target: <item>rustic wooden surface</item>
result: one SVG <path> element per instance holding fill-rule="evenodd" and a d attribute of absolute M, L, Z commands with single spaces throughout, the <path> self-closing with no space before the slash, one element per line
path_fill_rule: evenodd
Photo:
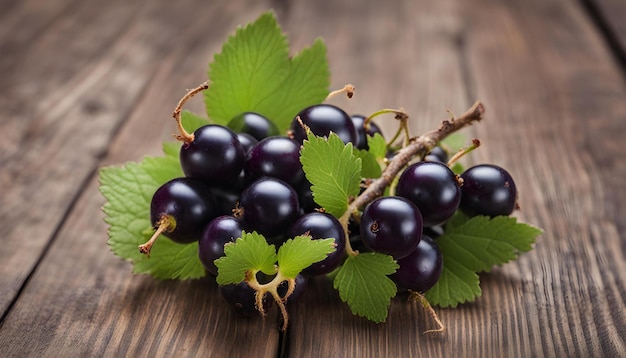
<path fill-rule="evenodd" d="M 625 4 L 614 0 L 546 0 L 514 1 L 472 0 L 407 1 L 209 2 L 197 0 L 153 1 L 0 0 L 0 189 L 0 356 L 289 356 L 293 357 L 466 356 L 626 356 L 626 189 L 626 109 Z M 416 305 L 394 298 L 387 323 L 377 325 L 351 315 L 327 280 L 315 279 L 302 300 L 290 308 L 292 325 L 284 336 L 278 332 L 276 311 L 265 320 L 239 320 L 219 298 L 216 284 L 209 279 L 186 282 L 161 282 L 131 273 L 131 266 L 109 252 L 97 184 L 97 168 L 160 153 L 160 145 L 175 130 L 169 115 L 184 90 L 204 81 L 209 60 L 237 25 L 246 23 L 272 7 L 296 51 L 321 36 L 327 44 L 334 88 L 350 81 L 358 87 L 353 100 L 335 100 L 350 112 L 370 113 L 384 107 L 402 107 L 411 114 L 413 132 L 426 131 L 448 116 L 445 109 L 460 113 L 479 98 L 487 108 L 486 119 L 466 132 L 481 139 L 483 147 L 471 155 L 470 162 L 493 162 L 509 169 L 518 184 L 522 209 L 517 216 L 546 230 L 533 251 L 481 278 L 483 294 L 476 302 L 438 311 L 448 330 L 440 335 L 423 335 L 435 323 Z M 193 101 L 190 109 L 202 111 L 202 101 Z"/>

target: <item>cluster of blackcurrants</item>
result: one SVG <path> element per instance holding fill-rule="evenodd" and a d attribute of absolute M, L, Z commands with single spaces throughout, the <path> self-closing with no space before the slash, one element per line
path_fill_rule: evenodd
<path fill-rule="evenodd" d="M 387 254 L 396 259 L 399 269 L 389 277 L 401 288 L 423 293 L 436 284 L 440 277 L 443 269 L 443 258 L 435 239 L 443 233 L 443 226 L 459 209 L 469 216 L 484 215 L 492 217 L 511 214 L 517 205 L 517 192 L 513 179 L 507 171 L 495 165 L 477 165 L 465 170 L 459 177 L 452 171 L 447 163 L 448 155 L 441 147 L 436 147 L 421 160 L 410 165 L 399 175 L 394 195 L 380 197 L 374 200 L 364 208 L 360 224 L 353 231 L 358 230 L 358 237 L 353 237 L 354 246 L 362 245 L 363 249 Z"/>
<path fill-rule="evenodd" d="M 365 123 L 365 116 L 351 116 L 338 107 L 328 104 L 320 104 L 305 108 L 292 120 L 290 136 L 281 136 L 272 121 L 256 113 L 248 112 L 235 117 L 227 126 L 211 124 L 198 128 L 182 146 L 180 153 L 180 163 L 185 176 L 167 182 L 154 193 L 151 205 L 151 219 L 157 229 L 155 237 L 161 233 L 177 242 L 187 243 L 199 240 L 199 258 L 209 273 L 216 275 L 218 271 L 213 261 L 224 255 L 224 245 L 240 237 L 243 232 L 255 231 L 263 235 L 269 243 L 279 246 L 287 239 L 306 234 L 314 239 L 335 238 L 336 251 L 304 270 L 298 278 L 295 292 L 288 301 L 295 299 L 306 285 L 306 277 L 330 273 L 341 264 L 345 256 L 346 241 L 343 228 L 335 217 L 318 210 L 312 196 L 311 185 L 305 177 L 300 160 L 300 148 L 307 135 L 305 125 L 315 135 L 326 136 L 332 131 L 345 143 L 352 143 L 357 149 L 368 149 L 367 136 L 382 132 L 373 122 Z M 381 197 L 367 204 L 358 223 L 350 222 L 350 243 L 363 251 L 373 251 L 391 255 L 401 267 L 391 277 L 400 288 L 424 292 L 436 283 L 442 272 L 443 258 L 434 239 L 438 230 L 459 208 L 470 215 L 509 215 L 516 206 L 516 190 L 511 176 L 501 168 L 490 165 L 480 165 L 467 169 L 460 177 L 454 174 L 447 164 L 447 153 L 440 147 L 435 147 L 423 160 L 407 166 L 398 179 L 394 195 Z M 249 315 L 255 312 L 254 290 L 244 283 L 219 287 L 222 295 L 242 313 Z M 141 249 L 149 252 L 150 246 Z"/>

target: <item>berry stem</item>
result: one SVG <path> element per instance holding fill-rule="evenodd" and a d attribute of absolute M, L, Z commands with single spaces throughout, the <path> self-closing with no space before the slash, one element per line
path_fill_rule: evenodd
<path fill-rule="evenodd" d="M 340 94 L 345 93 L 348 98 L 352 98 L 354 94 L 355 90 L 355 87 L 351 84 L 346 84 L 343 88 L 336 90 L 333 91 L 328 94 L 325 100 L 328 100 Z"/>
<path fill-rule="evenodd" d="M 466 147 L 461 149 L 451 157 L 447 163 L 447 166 L 450 167 L 463 156 L 469 153 L 480 146 L 480 142 L 478 139 L 474 138 L 473 140 L 472 138 L 472 144 Z"/>
<path fill-rule="evenodd" d="M 175 134 L 174 136 L 177 140 L 182 141 L 186 143 L 191 143 L 194 139 L 194 135 L 187 132 L 182 125 L 182 121 L 181 117 L 182 109 L 185 103 L 194 96 L 199 93 L 209 88 L 207 81 L 195 88 L 188 91 L 180 100 L 174 110 L 172 114 L 177 123 L 179 134 Z"/>
<path fill-rule="evenodd" d="M 289 296 L 294 292 L 296 283 L 294 278 L 287 278 L 282 275 L 280 271 L 278 271 L 272 280 L 264 284 L 259 283 L 255 276 L 258 271 L 248 271 L 246 274 L 246 281 L 250 287 L 256 291 L 255 295 L 257 308 L 262 316 L 265 317 L 265 312 L 263 308 L 263 299 L 266 293 L 270 293 L 273 298 L 280 309 L 283 320 L 283 324 L 281 330 L 283 332 L 287 329 L 288 323 L 288 314 L 285 303 Z M 281 297 L 278 293 L 278 287 L 284 281 L 288 281 L 288 290 L 284 297 Z"/>
<path fill-rule="evenodd" d="M 409 300 L 415 302 L 415 301 L 419 302 L 431 317 L 437 324 L 439 328 L 435 329 L 427 330 L 423 332 L 424 334 L 433 333 L 439 333 L 444 332 L 445 328 L 442 322 L 435 311 L 430 304 L 423 294 L 416 291 L 409 290 L 410 292 Z"/>
<path fill-rule="evenodd" d="M 140 253 L 141 253 L 150 257 L 150 252 L 153 245 L 162 233 L 172 231 L 175 227 L 175 223 L 172 218 L 168 215 L 162 215 L 157 223 L 158 227 L 151 237 L 147 242 L 143 244 L 138 246 Z"/>

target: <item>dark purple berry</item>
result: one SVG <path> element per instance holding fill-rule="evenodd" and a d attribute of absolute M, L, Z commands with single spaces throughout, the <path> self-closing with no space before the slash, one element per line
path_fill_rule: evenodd
<path fill-rule="evenodd" d="M 244 229 L 243 225 L 240 220 L 231 216 L 219 216 L 212 220 L 206 227 L 203 232 L 198 244 L 198 253 L 200 260 L 207 271 L 216 276 L 219 271 L 213 262 L 224 255 L 224 245 L 229 242 L 233 242 L 242 236 Z"/>
<path fill-rule="evenodd" d="M 267 118 L 257 113 L 251 112 L 245 112 L 233 118 L 227 125 L 229 128 L 238 133 L 247 133 L 260 141 L 266 137 L 278 135 L 279 132 L 275 124 Z"/>
<path fill-rule="evenodd" d="M 267 176 L 280 179 L 295 187 L 303 181 L 304 177 L 304 173 L 300 159 L 300 144 L 287 137 L 277 136 L 264 138 L 254 146 L 246 156 L 246 160 L 244 165 L 246 177 L 252 180 Z"/>
<path fill-rule="evenodd" d="M 424 234 L 416 249 L 407 256 L 398 260 L 397 263 L 399 267 L 395 273 L 389 276 L 397 285 L 403 288 L 423 293 L 436 284 L 440 277 L 443 270 L 443 257 L 435 241 Z"/>
<path fill-rule="evenodd" d="M 194 138 L 192 142 L 183 144 L 180 153 L 180 160 L 182 169 L 186 176 L 214 182 L 227 182 L 238 176 L 242 169 L 245 157 L 243 147 L 237 138 L 236 134 L 231 130 L 223 126 L 211 124 L 198 128 L 194 133 Z"/>
<path fill-rule="evenodd" d="M 219 286 L 219 291 L 221 295 L 225 300 L 228 303 L 233 307 L 235 312 L 243 317 L 252 318 L 260 315 L 260 314 L 256 306 L 256 296 L 255 298 L 256 291 L 249 286 L 246 281 L 244 281 L 238 284 L 232 284 Z M 272 298 L 267 296 L 263 298 L 263 306 L 264 312 L 267 312 L 271 307 L 274 301 Z"/>
<path fill-rule="evenodd" d="M 356 130 L 358 138 L 354 146 L 358 149 L 369 150 L 369 146 L 367 140 L 368 136 L 373 136 L 377 133 L 382 135 L 382 131 L 374 122 L 370 121 L 368 124 L 368 128 L 366 130 L 364 120 L 365 122 L 366 117 L 361 115 L 352 115 L 351 118 Z"/>
<path fill-rule="evenodd" d="M 241 194 L 239 208 L 242 212 L 242 220 L 250 229 L 258 232 L 267 237 L 282 235 L 297 218 L 299 214 L 299 207 L 298 196 L 294 189 L 283 181 L 275 178 L 265 177 L 254 182 Z"/>
<path fill-rule="evenodd" d="M 446 164 L 436 161 L 422 161 L 413 164 L 406 168 L 399 178 L 396 190 L 396 195 L 407 198 L 418 207 L 422 215 L 424 226 L 432 226 L 441 224 L 448 220 L 458 209 L 461 198 L 461 189 L 456 178 L 456 176 Z"/>
<path fill-rule="evenodd" d="M 301 144 L 306 137 L 306 132 L 296 118 L 299 117 L 303 124 L 309 127 L 312 133 L 318 136 L 327 136 L 332 132 L 336 134 L 345 143 L 356 143 L 358 138 L 357 133 L 351 118 L 345 111 L 333 105 L 327 104 L 321 104 L 308 107 L 302 110 L 291 123 L 291 128 L 294 139 Z"/>
<path fill-rule="evenodd" d="M 422 217 L 418 208 L 411 202 L 407 199 L 395 196 L 379 197 L 365 207 L 361 219 L 360 232 L 363 243 L 370 250 L 390 255 L 397 259 L 407 256 L 416 248 L 420 241 L 422 234 Z"/>
<path fill-rule="evenodd" d="M 460 176 L 463 180 L 460 208 L 462 211 L 471 216 L 478 215 L 486 215 L 492 217 L 503 215 L 510 215 L 516 207 L 517 199 L 517 193 L 515 184 L 510 174 L 505 170 L 497 166 L 488 164 L 481 164 L 468 169 Z"/>
<path fill-rule="evenodd" d="M 237 137 L 239 141 L 242 145 L 246 154 L 258 143 L 257 139 L 251 135 L 246 133 L 237 133 Z"/>
<path fill-rule="evenodd" d="M 190 178 L 176 178 L 166 183 L 159 187 L 152 197 L 150 210 L 151 222 L 157 227 L 165 217 L 168 222 L 168 227 L 162 234 L 176 242 L 183 243 L 188 243 L 199 240 L 204 228 L 215 216 L 215 203 L 208 186 L 198 180 Z"/>
<path fill-rule="evenodd" d="M 306 234 L 310 235 L 314 239 L 320 239 L 333 238 L 336 250 L 328 255 L 324 260 L 317 262 L 306 268 L 301 273 L 304 275 L 319 275 L 329 273 L 341 264 L 345 254 L 345 235 L 342 227 L 338 220 L 330 214 L 318 212 L 314 212 L 303 215 L 294 222 L 289 231 L 288 236 L 293 237 Z"/>
<path fill-rule="evenodd" d="M 435 146 L 428 154 L 426 157 L 430 156 L 432 161 L 439 161 L 445 163 L 447 163 L 448 159 L 448 153 L 440 146 Z"/>

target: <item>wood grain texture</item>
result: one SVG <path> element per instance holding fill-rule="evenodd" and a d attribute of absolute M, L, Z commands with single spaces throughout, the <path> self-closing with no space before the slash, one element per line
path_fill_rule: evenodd
<path fill-rule="evenodd" d="M 0 0 L 0 112 L 3 132 L 15 140 L 0 140 L 0 277 L 0 356 L 287 356 L 294 357 L 467 356 L 626 356 L 626 254 L 625 165 L 626 110 L 624 74 L 584 5 L 563 0 L 499 1 L 489 0 L 293 2 L 205 2 L 200 0 L 135 2 L 17 1 Z M 546 230 L 532 252 L 481 277 L 482 298 L 457 308 L 437 310 L 447 329 L 442 335 L 422 334 L 436 325 L 418 305 L 398 296 L 392 302 L 387 322 L 379 325 L 352 315 L 327 279 L 312 279 L 303 299 L 290 307 L 290 327 L 283 340 L 278 331 L 276 308 L 265 320 L 239 320 L 222 301 L 211 278 L 187 282 L 162 282 L 131 274 L 131 265 L 115 257 L 106 246 L 106 228 L 100 208 L 104 201 L 97 191 L 96 168 L 160 153 L 161 142 L 169 139 L 174 127 L 170 113 L 183 92 L 205 80 L 208 61 L 238 24 L 247 23 L 272 6 L 296 53 L 321 35 L 327 44 L 334 88 L 352 82 L 358 89 L 353 100 L 337 98 L 331 101 L 354 113 L 368 114 L 383 107 L 402 107 L 411 115 L 411 130 L 416 134 L 434 127 L 451 112 L 460 113 L 479 98 L 487 107 L 486 119 L 466 132 L 484 143 L 465 163 L 491 162 L 507 168 L 517 181 L 522 209 L 515 215 Z M 379 120 L 388 134 L 394 127 L 393 118 Z M 192 100 L 190 108 L 202 113 L 202 100 Z"/>

